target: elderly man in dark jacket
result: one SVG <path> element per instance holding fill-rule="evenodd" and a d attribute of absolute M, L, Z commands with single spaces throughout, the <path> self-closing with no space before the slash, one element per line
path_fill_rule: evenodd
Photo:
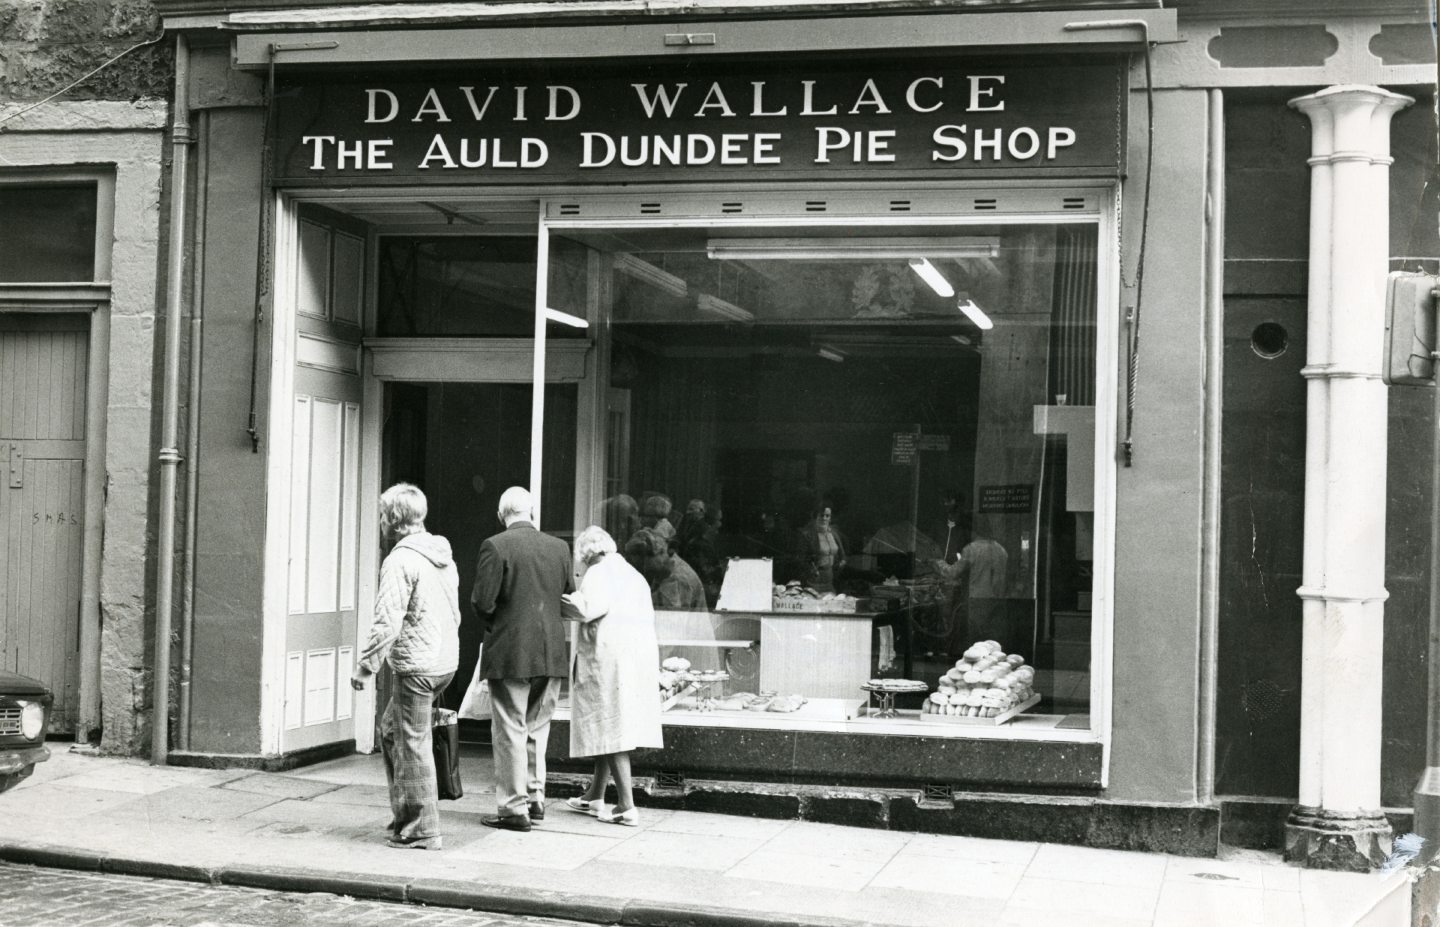
<path fill-rule="evenodd" d="M 482 818 L 487 826 L 529 832 L 533 821 L 544 818 L 545 755 L 550 723 L 568 667 L 568 648 L 560 612 L 562 595 L 574 590 L 570 552 L 565 542 L 541 533 L 535 526 L 533 497 L 525 488 L 512 486 L 502 494 L 497 515 L 507 529 L 483 542 L 470 603 L 486 625 L 480 675 L 488 681 L 493 705 L 492 735 L 496 782 L 497 815 Z"/>

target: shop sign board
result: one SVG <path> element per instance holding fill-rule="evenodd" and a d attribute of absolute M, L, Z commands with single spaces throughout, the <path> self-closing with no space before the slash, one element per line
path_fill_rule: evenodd
<path fill-rule="evenodd" d="M 891 463 L 897 465 L 910 465 L 914 463 L 919 446 L 920 435 L 913 432 L 897 432 L 892 434 Z"/>
<path fill-rule="evenodd" d="M 804 179 L 880 176 L 948 178 L 983 176 L 1114 176 L 1118 170 L 1124 70 L 1118 57 L 1072 59 L 1017 57 L 999 60 L 923 59 L 871 64 L 808 61 L 737 66 L 698 61 L 682 69 L 638 62 L 626 70 L 531 70 L 479 63 L 465 72 L 371 73 L 365 76 L 305 75 L 277 87 L 273 118 L 274 183 L 283 186 L 347 184 L 598 183 L 645 180 Z"/>
<path fill-rule="evenodd" d="M 913 464 L 919 451 L 948 451 L 950 447 L 950 435 L 929 435 L 912 432 L 897 432 L 892 434 L 891 464 L 908 465 Z"/>
<path fill-rule="evenodd" d="M 979 488 L 978 499 L 978 514 L 1031 514 L 1034 509 L 1034 484 L 1002 484 L 1000 485 L 983 485 Z"/>

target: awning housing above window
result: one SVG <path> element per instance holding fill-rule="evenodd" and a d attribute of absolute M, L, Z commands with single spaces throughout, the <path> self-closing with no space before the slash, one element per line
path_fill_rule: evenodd
<path fill-rule="evenodd" d="M 1162 9 L 1132 9 L 982 13 L 918 13 L 856 17 L 695 20 L 588 24 L 462 26 L 458 27 L 424 26 L 407 16 L 407 8 L 359 8 L 231 14 L 221 19 L 220 28 L 236 31 L 234 64 L 241 68 L 295 65 L 393 64 L 523 60 L 835 53 L 882 50 L 903 53 L 938 50 L 1102 50 L 1176 40 L 1176 12 Z M 433 17 L 438 7 L 429 5 L 421 9 Z"/>

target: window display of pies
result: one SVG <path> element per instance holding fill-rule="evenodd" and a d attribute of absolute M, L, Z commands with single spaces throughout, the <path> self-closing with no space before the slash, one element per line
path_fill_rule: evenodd
<path fill-rule="evenodd" d="M 867 691 L 878 692 L 924 692 L 929 691 L 929 685 L 923 681 L 918 680 L 891 678 L 878 678 L 870 680 L 859 688 Z"/>
<path fill-rule="evenodd" d="M 986 640 L 974 643 L 956 664 L 938 679 L 937 689 L 921 707 L 922 718 L 955 718 L 1006 719 L 1040 701 L 1033 688 L 1035 672 L 1020 654 L 1006 654 L 998 641 Z"/>

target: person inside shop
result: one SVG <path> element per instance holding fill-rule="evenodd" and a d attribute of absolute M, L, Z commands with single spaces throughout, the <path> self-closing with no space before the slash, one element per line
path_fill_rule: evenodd
<path fill-rule="evenodd" d="M 718 507 L 708 506 L 700 499 L 690 501 L 678 531 L 676 549 L 682 559 L 691 566 L 701 581 L 708 602 L 713 607 L 718 598 L 718 593 L 724 572 L 724 562 L 719 553 L 719 533 L 722 522 L 722 513 Z"/>
<path fill-rule="evenodd" d="M 570 755 L 594 759 L 592 782 L 581 796 L 567 799 L 566 805 L 572 810 L 596 816 L 602 822 L 638 827 L 640 817 L 633 800 L 630 753 L 637 748 L 663 748 L 660 700 L 656 697 L 660 659 L 650 589 L 644 577 L 617 553 L 616 543 L 601 527 L 590 526 L 575 541 L 575 570 L 580 577 L 578 591 L 563 596 L 562 617 L 578 623 L 571 669 Z M 609 811 L 603 805 L 608 782 L 613 777 L 618 800 Z"/>
<path fill-rule="evenodd" d="M 846 562 L 845 548 L 840 535 L 833 525 L 833 505 L 826 501 L 817 509 L 813 518 L 803 526 L 798 535 L 798 559 L 801 563 L 802 581 L 821 593 L 833 593 L 836 589 L 836 582 Z"/>
<path fill-rule="evenodd" d="M 613 539 L 622 548 L 636 530 L 642 527 L 639 515 L 639 505 L 633 497 L 627 494 L 621 493 L 602 500 L 599 520 Z"/>
<path fill-rule="evenodd" d="M 998 639 L 1006 636 L 1003 623 L 1007 585 L 1008 551 L 988 532 L 984 518 L 965 514 L 957 518 L 956 530 L 966 541 L 950 563 L 937 559 L 935 567 L 943 583 L 947 585 L 953 619 L 949 649 L 952 656 L 961 653 L 975 640 Z"/>
<path fill-rule="evenodd" d="M 943 552 L 940 558 L 946 566 L 952 566 L 957 562 L 962 546 L 970 540 L 961 525 L 962 511 L 962 499 L 959 491 L 949 490 L 942 495 L 943 518 L 943 527 L 936 530 L 935 537 L 942 541 Z"/>
<path fill-rule="evenodd" d="M 694 498 L 687 503 L 685 511 L 681 517 L 676 529 L 677 533 L 675 544 L 678 552 L 684 557 L 687 538 L 692 538 L 704 524 L 704 518 L 707 507 L 704 499 Z"/>
<path fill-rule="evenodd" d="M 426 532 L 427 499 L 418 487 L 398 482 L 380 496 L 380 526 L 386 541 L 393 545 L 382 563 L 371 625 L 351 679 L 352 688 L 360 691 L 386 661 L 393 671 L 390 696 L 380 720 L 381 741 L 392 816 L 387 844 L 395 848 L 441 849 L 437 779 L 432 749 L 432 711 L 458 667 L 460 612 L 458 600 L 458 574 L 448 539 Z"/>
<path fill-rule="evenodd" d="M 634 534 L 626 544 L 624 552 L 626 559 L 644 575 L 652 591 L 652 601 L 656 609 L 673 610 L 707 610 L 704 588 L 698 576 L 688 563 L 671 550 L 668 541 L 654 528 L 642 528 Z"/>
<path fill-rule="evenodd" d="M 673 543 L 677 533 L 674 524 L 669 520 L 674 505 L 667 495 L 656 492 L 650 492 L 643 495 L 640 505 L 640 520 L 643 527 L 656 531 L 669 543 Z"/>

